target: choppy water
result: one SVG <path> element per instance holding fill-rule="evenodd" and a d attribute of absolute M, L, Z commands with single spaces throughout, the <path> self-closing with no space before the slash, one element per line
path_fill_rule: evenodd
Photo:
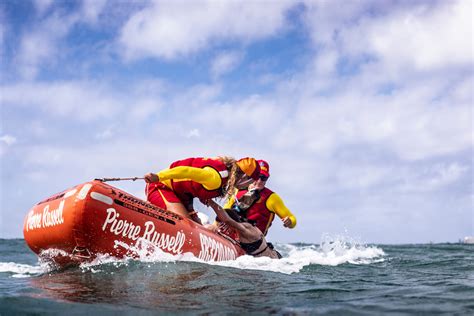
<path fill-rule="evenodd" d="M 275 244 L 285 257 L 281 260 L 272 260 L 265 258 L 242 257 L 235 261 L 216 264 L 203 263 L 187 257 L 174 257 L 164 254 L 133 260 L 119 260 L 105 257 L 94 263 L 62 271 L 56 271 L 38 263 L 37 257 L 29 250 L 22 239 L 0 240 L 0 315 L 7 315 L 16 313 L 29 314 L 55 313 L 81 314 L 89 312 L 111 314 L 121 313 L 134 314 L 176 313 L 183 314 L 239 314 L 243 313 L 299 315 L 314 314 L 345 315 L 419 314 L 474 315 L 474 245 L 450 244 L 416 245 L 362 245 L 339 238 L 328 238 L 320 245 L 297 244 L 293 245 Z"/>

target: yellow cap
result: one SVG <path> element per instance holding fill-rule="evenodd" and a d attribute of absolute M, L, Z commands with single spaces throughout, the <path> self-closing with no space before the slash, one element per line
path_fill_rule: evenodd
<path fill-rule="evenodd" d="M 258 179 L 260 171 L 260 167 L 257 162 L 254 158 L 247 157 L 245 158 L 239 159 L 237 162 L 238 167 L 248 176 L 256 180 Z"/>

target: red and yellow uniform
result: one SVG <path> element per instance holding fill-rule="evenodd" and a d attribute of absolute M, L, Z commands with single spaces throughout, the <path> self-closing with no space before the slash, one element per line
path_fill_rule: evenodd
<path fill-rule="evenodd" d="M 255 221 L 257 226 L 265 236 L 267 234 L 268 230 L 271 225 L 274 218 L 275 214 L 281 218 L 289 217 L 291 221 L 289 228 L 294 228 L 296 224 L 296 218 L 286 206 L 278 194 L 265 187 L 264 189 L 260 191 L 260 198 L 256 201 L 247 209 L 246 214 L 247 219 Z M 232 197 L 226 204 L 224 208 L 232 208 L 232 205 L 236 202 L 235 197 Z M 237 199 L 243 197 L 247 192 L 247 190 L 242 190 L 237 193 Z"/>
<path fill-rule="evenodd" d="M 221 196 L 223 195 L 223 189 L 228 181 L 229 173 L 225 165 L 221 160 L 213 158 L 202 158 L 189 158 L 173 162 L 168 169 L 165 169 L 157 173 L 161 182 L 151 183 L 148 184 L 146 190 L 147 197 L 150 202 L 158 206 L 166 209 L 167 203 L 181 203 L 185 206 L 187 210 L 192 211 L 193 198 L 198 198 L 204 200 Z"/>

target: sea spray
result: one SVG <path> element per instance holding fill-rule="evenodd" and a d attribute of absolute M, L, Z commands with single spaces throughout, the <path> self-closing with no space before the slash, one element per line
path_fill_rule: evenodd
<path fill-rule="evenodd" d="M 0 262 L 0 273 L 11 273 L 13 278 L 20 278 L 29 277 L 46 273 L 49 271 L 45 266 L 37 265 L 34 266 L 26 264 L 22 264 L 13 262 Z"/>
<path fill-rule="evenodd" d="M 323 242 L 319 245 L 306 245 L 276 244 L 276 248 L 283 254 L 283 259 L 273 259 L 262 257 L 256 258 L 249 256 L 243 256 L 238 258 L 234 261 L 218 262 L 209 264 L 238 268 L 278 272 L 286 274 L 291 274 L 300 272 L 305 267 L 311 265 L 315 265 L 334 266 L 346 263 L 353 264 L 369 264 L 384 261 L 385 254 L 383 250 L 374 246 L 363 245 L 349 237 L 338 235 L 333 237 L 329 235 L 323 235 Z"/>
<path fill-rule="evenodd" d="M 383 261 L 383 257 L 385 254 L 383 250 L 374 246 L 369 246 L 347 235 L 340 235 L 332 236 L 328 234 L 323 234 L 320 247 L 320 251 L 318 251 L 318 255 L 311 257 L 311 264 L 331 265 L 333 266 L 345 263 L 358 264 L 368 264 Z"/>
<path fill-rule="evenodd" d="M 248 255 L 239 257 L 234 260 L 215 262 L 207 262 L 195 257 L 190 253 L 175 255 L 163 252 L 160 248 L 145 239 L 139 239 L 135 245 L 131 246 L 116 240 L 116 246 L 125 248 L 131 256 L 124 259 L 114 259 L 106 256 L 106 261 L 115 260 L 118 262 L 125 262 L 128 260 L 135 260 L 143 262 L 200 262 L 205 264 L 250 270 L 256 270 L 276 272 L 287 274 L 299 273 L 305 267 L 311 265 L 317 265 L 334 266 L 346 263 L 353 264 L 369 264 L 384 261 L 385 254 L 383 250 L 374 246 L 369 246 L 356 241 L 351 237 L 339 235 L 333 236 L 324 234 L 320 245 L 304 245 L 276 244 L 276 248 L 283 254 L 283 259 L 271 259 L 267 257 L 253 257 Z M 104 262 L 104 258 L 94 260 L 93 266 Z"/>
<path fill-rule="evenodd" d="M 300 272 L 303 268 L 311 265 L 334 266 L 342 264 L 370 264 L 385 261 L 385 252 L 379 247 L 365 245 L 347 236 L 332 236 L 325 234 L 320 245 L 309 245 L 275 244 L 276 248 L 283 254 L 283 259 L 272 259 L 265 257 L 242 256 L 233 260 L 218 262 L 206 262 L 194 256 L 190 253 L 184 253 L 175 255 L 165 252 L 153 243 L 143 238 L 138 239 L 134 246 L 118 241 L 114 242 L 116 247 L 121 247 L 127 250 L 128 255 L 122 258 L 117 258 L 107 254 L 99 254 L 93 261 L 80 264 L 80 269 L 94 273 L 102 272 L 102 266 L 113 266 L 117 268 L 128 265 L 130 261 L 153 263 L 165 263 L 196 262 L 204 264 L 248 270 L 255 270 L 275 272 L 286 274 L 292 274 Z M 38 266 L 14 266 L 2 262 L 0 268 L 9 269 L 19 277 L 25 277 L 53 271 L 57 269 L 54 264 L 49 258 L 61 255 L 68 255 L 56 249 L 50 249 L 42 253 Z"/>

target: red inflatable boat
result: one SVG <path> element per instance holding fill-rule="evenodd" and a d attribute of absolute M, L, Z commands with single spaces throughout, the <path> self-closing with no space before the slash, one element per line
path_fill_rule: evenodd
<path fill-rule="evenodd" d="M 174 255 L 189 253 L 205 261 L 215 261 L 232 260 L 246 252 L 234 241 L 228 237 L 208 230 L 201 225 L 174 213 L 164 210 L 100 181 L 94 180 L 59 193 L 39 203 L 30 210 L 24 221 L 24 237 L 27 244 L 36 254 L 40 255 L 46 252 L 53 261 L 62 266 L 91 261 L 99 254 L 107 254 L 120 258 L 127 256 L 137 256 L 137 252 L 132 250 L 138 247 L 153 250 L 159 249 Z"/>

